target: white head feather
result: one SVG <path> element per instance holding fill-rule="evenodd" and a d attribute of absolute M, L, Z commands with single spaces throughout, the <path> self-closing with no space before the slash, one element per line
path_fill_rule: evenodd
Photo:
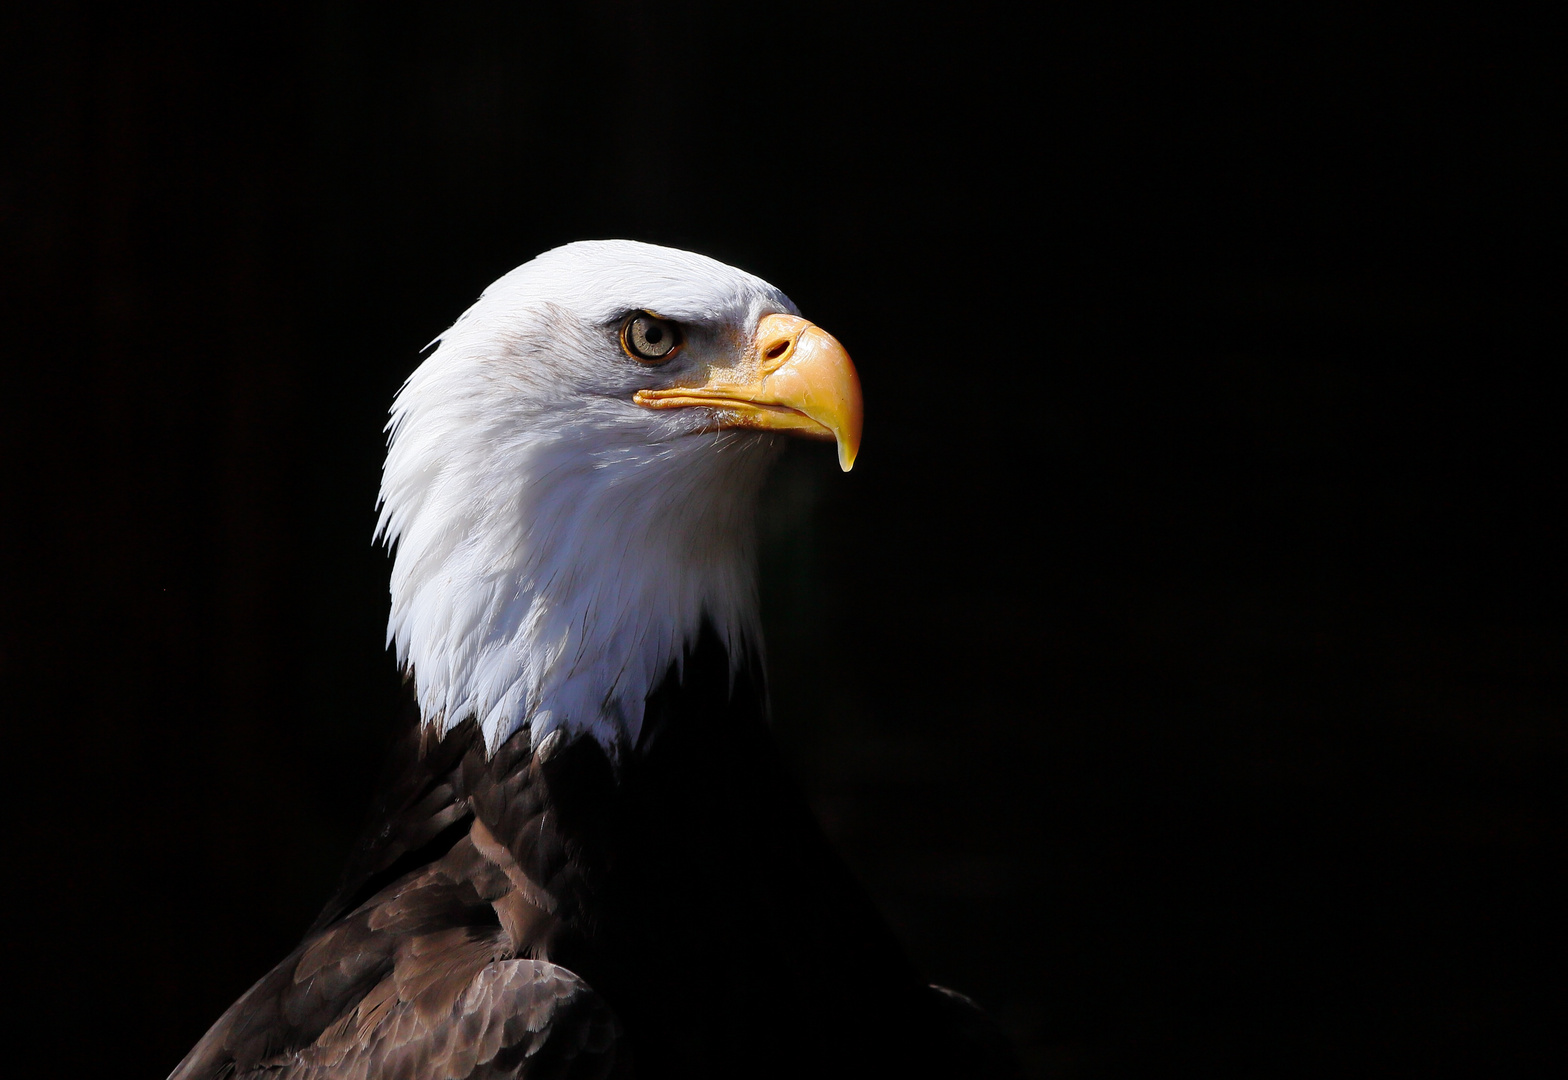
<path fill-rule="evenodd" d="M 403 386 L 392 408 L 377 535 L 395 548 L 388 639 L 415 683 L 423 721 L 443 732 L 469 716 L 477 719 L 492 750 L 526 724 L 534 744 L 556 728 L 590 733 L 613 752 L 636 741 L 647 695 L 709 618 L 738 662 L 743 648 L 760 646 L 755 596 L 755 504 L 774 438 L 752 431 L 710 431 L 705 408 L 652 411 L 631 402 L 635 390 L 671 383 L 694 364 L 739 364 L 760 318 L 771 313 L 798 314 L 789 299 L 765 281 L 703 256 L 629 241 L 596 241 L 553 249 L 499 279 L 465 312 Z M 637 310 L 682 322 L 688 343 L 670 364 L 651 368 L 628 358 L 617 341 L 621 320 Z"/>

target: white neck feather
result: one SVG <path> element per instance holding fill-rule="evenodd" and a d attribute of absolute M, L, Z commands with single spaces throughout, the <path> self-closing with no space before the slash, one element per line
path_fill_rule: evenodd
<path fill-rule="evenodd" d="M 394 407 L 377 534 L 395 546 L 388 639 L 415 682 L 422 718 L 443 733 L 470 716 L 478 721 L 491 751 L 525 725 L 534 744 L 556 729 L 593 734 L 613 755 L 636 743 L 646 697 L 709 618 L 739 664 L 743 650 L 760 646 L 755 580 L 755 503 L 774 449 L 771 439 L 742 431 L 648 440 L 649 413 L 613 396 L 571 394 L 557 386 L 560 368 L 529 362 L 530 348 L 559 349 L 573 334 L 573 319 L 545 308 L 531 324 L 548 323 L 547 331 L 498 336 L 477 304 L 444 338 L 401 391 Z"/>

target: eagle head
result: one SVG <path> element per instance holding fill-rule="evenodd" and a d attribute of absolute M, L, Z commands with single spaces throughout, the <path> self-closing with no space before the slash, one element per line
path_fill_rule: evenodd
<path fill-rule="evenodd" d="M 547 252 L 495 281 L 446 333 L 397 394 L 391 413 L 376 535 L 394 549 L 388 640 L 415 686 L 423 721 L 441 733 L 473 716 L 492 750 L 525 726 L 534 744 L 557 729 L 592 734 L 614 756 L 637 741 L 644 699 L 708 620 L 726 641 L 733 664 L 760 646 L 755 583 L 755 510 L 761 483 L 782 434 L 835 440 L 842 469 L 850 469 L 860 441 L 862 405 L 856 372 L 840 343 L 804 319 L 785 294 L 757 277 L 698 254 L 627 241 L 578 242 Z"/>

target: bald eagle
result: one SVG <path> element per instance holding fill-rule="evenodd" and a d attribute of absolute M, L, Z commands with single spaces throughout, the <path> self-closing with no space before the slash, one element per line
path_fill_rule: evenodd
<path fill-rule="evenodd" d="M 297 947 L 225 1012 L 170 1078 L 748 1077 L 1010 1074 L 1007 1055 L 967 998 L 923 984 L 782 773 L 768 731 L 755 577 L 755 513 L 764 474 L 786 434 L 832 440 L 847 471 L 861 442 L 862 408 L 858 377 L 844 349 L 766 281 L 700 255 L 626 241 L 578 242 L 543 254 L 497 280 L 452 326 L 401 389 L 392 408 L 377 535 L 394 549 L 388 638 L 407 676 L 411 709 L 373 820 L 333 896 Z"/>

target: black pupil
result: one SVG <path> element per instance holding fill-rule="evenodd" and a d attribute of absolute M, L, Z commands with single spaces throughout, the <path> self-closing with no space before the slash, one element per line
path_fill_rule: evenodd
<path fill-rule="evenodd" d="M 664 338 L 664 332 L 662 327 L 657 324 L 651 324 L 646 327 L 644 334 L 645 339 L 649 344 L 656 345 Z"/>

